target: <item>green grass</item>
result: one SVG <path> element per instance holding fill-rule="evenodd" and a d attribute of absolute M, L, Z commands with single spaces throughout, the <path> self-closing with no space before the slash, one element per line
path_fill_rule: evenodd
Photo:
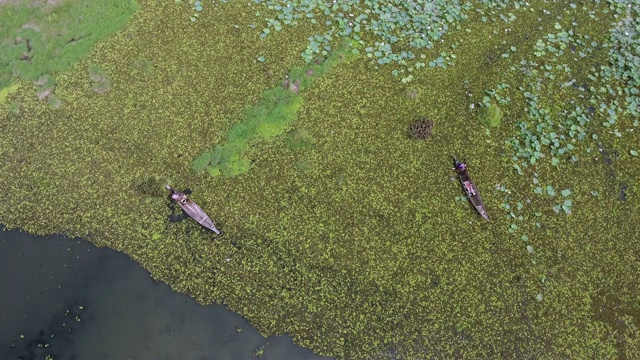
<path fill-rule="evenodd" d="M 79 60 L 85 57 L 95 43 L 123 26 L 138 7 L 134 1 L 128 0 L 124 1 L 110 0 L 100 2 L 87 0 L 62 0 L 59 4 L 51 5 L 45 2 L 34 6 L 32 1 L 21 0 L 16 5 L 10 4 L 0 5 L 0 68 L 0 88 L 4 88 L 17 79 L 34 81 L 44 75 L 68 70 Z"/>

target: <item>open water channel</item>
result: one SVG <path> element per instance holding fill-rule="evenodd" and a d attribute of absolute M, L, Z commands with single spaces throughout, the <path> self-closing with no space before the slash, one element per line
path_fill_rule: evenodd
<path fill-rule="evenodd" d="M 288 336 L 264 338 L 243 318 L 221 305 L 201 306 L 188 296 L 171 291 L 167 285 L 153 281 L 146 271 L 124 254 L 105 248 L 98 248 L 86 241 L 62 236 L 39 237 L 18 231 L 0 231 L 0 359 L 54 359 L 103 360 L 148 359 L 223 360 L 264 359 L 303 360 L 330 359 L 315 355 L 308 349 L 295 345 Z"/>

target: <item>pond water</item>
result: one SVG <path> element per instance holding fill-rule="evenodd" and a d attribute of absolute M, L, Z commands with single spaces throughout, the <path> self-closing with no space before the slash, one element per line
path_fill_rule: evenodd
<path fill-rule="evenodd" d="M 52 359 L 173 359 L 234 359 L 331 359 L 313 354 L 310 350 L 295 345 L 288 335 L 264 338 L 243 318 L 221 305 L 201 306 L 188 296 L 171 291 L 169 287 L 150 278 L 149 273 L 124 254 L 105 248 L 98 248 L 86 241 L 62 236 L 38 237 L 19 231 L 0 231 L 0 261 L 2 268 L 0 279 L 0 359 L 9 359 Z"/>

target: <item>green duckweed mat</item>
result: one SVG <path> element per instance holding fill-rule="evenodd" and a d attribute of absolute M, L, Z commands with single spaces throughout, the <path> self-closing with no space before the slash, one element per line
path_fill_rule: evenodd
<path fill-rule="evenodd" d="M 633 103 L 638 86 L 633 64 L 614 54 L 633 53 L 638 40 L 634 32 L 627 43 L 616 43 L 611 29 L 633 29 L 637 7 L 625 9 L 612 2 L 502 2 L 495 8 L 487 1 L 470 2 L 468 15 L 423 53 L 425 67 L 400 70 L 366 47 L 377 40 L 362 33 L 362 44 L 350 44 L 355 51 L 295 95 L 296 107 L 284 130 L 243 144 L 243 171 L 224 174 L 193 171 L 193 160 L 225 143 L 229 131 L 264 101 L 263 93 L 282 86 L 289 71 L 307 66 L 309 37 L 322 31 L 321 22 L 306 22 L 260 37 L 269 7 L 241 2 L 208 4 L 201 10 L 186 2 L 143 0 L 125 27 L 93 45 L 89 54 L 67 71 L 50 73 L 51 80 L 13 79 L 15 85 L 1 92 L 0 117 L 0 222 L 37 234 L 64 233 L 127 253 L 158 279 L 206 304 L 220 301 L 250 320 L 264 334 L 289 333 L 296 342 L 318 353 L 344 359 L 512 358 L 639 358 L 640 354 L 639 212 L 637 184 L 639 141 Z M 191 197 L 212 217 L 223 234 L 217 237 L 190 220 L 171 222 L 165 183 L 192 190 Z M 492 221 L 486 223 L 469 205 L 451 167 L 453 154 L 466 160 Z M 433 120 L 432 134 L 425 140 L 409 139 L 408 128 L 416 119 Z M 478 118 L 485 106 L 499 106 L 504 118 L 487 128 Z M 55 98 L 38 99 L 43 87 L 50 89 Z"/>

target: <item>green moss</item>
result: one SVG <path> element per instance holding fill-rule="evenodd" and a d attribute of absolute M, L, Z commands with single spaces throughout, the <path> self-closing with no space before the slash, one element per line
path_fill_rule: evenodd
<path fill-rule="evenodd" d="M 197 171 L 202 171 L 206 169 L 211 176 L 223 175 L 229 177 L 236 176 L 248 172 L 252 163 L 244 157 L 250 147 L 260 140 L 269 140 L 284 133 L 296 119 L 298 113 L 304 102 L 299 92 L 310 87 L 313 80 L 325 74 L 340 61 L 345 58 L 348 47 L 338 50 L 322 62 L 311 66 L 297 67 L 292 69 L 282 85 L 263 91 L 262 99 L 257 105 L 246 110 L 241 122 L 233 126 L 228 132 L 225 144 L 217 145 L 214 150 L 202 153 L 193 161 L 192 168 Z"/>
<path fill-rule="evenodd" d="M 491 104 L 489 107 L 485 107 L 481 108 L 478 117 L 479 121 L 486 126 L 491 127 L 500 127 L 503 116 L 502 111 L 499 106 L 495 104 Z"/>
<path fill-rule="evenodd" d="M 296 170 L 303 172 L 308 172 L 311 168 L 311 166 L 309 162 L 305 160 L 300 160 L 295 163 Z"/>
<path fill-rule="evenodd" d="M 21 105 L 22 104 L 18 103 L 13 102 L 13 103 L 8 104 L 8 112 L 16 115 L 20 113 Z"/>
<path fill-rule="evenodd" d="M 205 152 L 199 155 L 192 163 L 192 167 L 195 171 L 199 172 L 203 171 L 211 164 L 218 164 L 219 160 L 214 157 L 214 151 L 210 152 Z M 220 155 L 220 150 L 216 154 Z"/>
<path fill-rule="evenodd" d="M 3 105 L 6 101 L 8 95 L 13 92 L 19 88 L 19 84 L 13 84 L 11 85 L 0 89 L 0 105 Z"/>
<path fill-rule="evenodd" d="M 256 130 L 258 135 L 267 140 L 283 133 L 292 121 L 296 119 L 298 111 L 302 106 L 303 102 L 303 98 L 298 96 L 296 97 L 292 97 L 288 103 L 281 103 L 270 109 L 265 118 L 267 120 L 256 121 Z M 279 92 L 284 90 L 278 88 Z"/>

